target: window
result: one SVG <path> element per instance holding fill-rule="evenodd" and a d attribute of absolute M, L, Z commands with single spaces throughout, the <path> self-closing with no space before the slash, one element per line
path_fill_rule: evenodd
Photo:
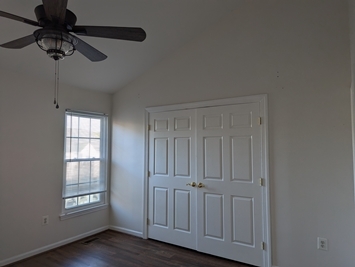
<path fill-rule="evenodd" d="M 64 164 L 63 195 L 63 215 L 71 214 L 101 206 L 106 205 L 107 175 L 107 116 L 103 114 L 102 115 L 84 112 L 67 110 L 65 116 L 65 131 Z"/>

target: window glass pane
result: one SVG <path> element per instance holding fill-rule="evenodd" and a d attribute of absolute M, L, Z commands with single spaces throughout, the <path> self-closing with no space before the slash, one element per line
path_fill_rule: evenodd
<path fill-rule="evenodd" d="M 89 194 L 90 192 L 90 183 L 82 183 L 84 184 L 79 184 L 78 186 L 79 190 L 79 194 Z"/>
<path fill-rule="evenodd" d="M 79 201 L 78 199 L 78 204 L 81 205 L 83 205 L 89 203 L 89 197 L 87 194 L 86 196 L 82 196 L 78 197 Z"/>
<path fill-rule="evenodd" d="M 101 120 L 99 119 L 91 119 L 91 138 L 100 138 L 101 126 Z"/>
<path fill-rule="evenodd" d="M 73 116 L 67 115 L 66 116 L 66 137 L 72 136 L 71 135 L 71 117 Z"/>
<path fill-rule="evenodd" d="M 91 182 L 91 186 L 90 191 L 92 192 L 99 191 L 103 190 L 103 185 L 98 182 Z"/>
<path fill-rule="evenodd" d="M 71 124 L 68 124 L 67 126 L 67 130 L 68 132 L 68 127 L 71 134 L 69 134 L 69 136 L 76 137 L 78 137 L 79 122 L 79 118 L 76 116 L 70 116 L 71 118 Z"/>
<path fill-rule="evenodd" d="M 90 118 L 86 118 L 82 117 L 79 120 L 79 137 L 90 137 Z"/>
<path fill-rule="evenodd" d="M 78 139 L 76 138 L 66 138 L 66 149 L 65 158 L 68 159 L 74 159 L 78 158 Z"/>
<path fill-rule="evenodd" d="M 82 159 L 86 159 L 90 157 L 90 139 L 79 139 L 79 158 Z"/>
<path fill-rule="evenodd" d="M 80 162 L 79 177 L 79 183 L 86 183 L 90 182 L 90 162 Z"/>
<path fill-rule="evenodd" d="M 78 184 L 72 184 L 74 185 L 70 185 L 66 186 L 66 196 L 73 196 L 79 194 L 79 188 Z"/>
<path fill-rule="evenodd" d="M 90 196 L 90 203 L 97 202 L 101 201 L 100 200 L 100 194 L 93 194 L 91 195 Z"/>
<path fill-rule="evenodd" d="M 66 210 L 68 208 L 72 208 L 77 206 L 77 199 L 76 197 L 74 198 L 65 199 L 65 206 Z"/>
<path fill-rule="evenodd" d="M 90 154 L 90 158 L 100 158 L 100 140 L 98 139 L 91 139 Z"/>
<path fill-rule="evenodd" d="M 67 162 L 66 165 L 66 185 L 78 184 L 78 163 L 76 162 Z"/>
<path fill-rule="evenodd" d="M 92 182 L 97 181 L 99 180 L 100 174 L 100 161 L 92 161 L 91 164 L 91 180 Z"/>
<path fill-rule="evenodd" d="M 65 155 L 65 159 L 70 159 L 70 155 L 71 147 L 72 143 L 71 145 L 71 138 L 66 138 L 66 142 Z"/>

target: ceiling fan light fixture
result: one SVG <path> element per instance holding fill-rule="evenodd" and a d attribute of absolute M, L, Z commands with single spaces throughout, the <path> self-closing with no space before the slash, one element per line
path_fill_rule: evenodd
<path fill-rule="evenodd" d="M 45 30 L 39 29 L 34 34 L 36 38 L 36 42 L 39 47 L 43 50 L 47 52 L 47 55 L 55 60 L 62 60 L 67 56 L 71 56 L 75 50 L 75 46 L 77 43 L 76 39 L 67 33 L 55 30 Z"/>

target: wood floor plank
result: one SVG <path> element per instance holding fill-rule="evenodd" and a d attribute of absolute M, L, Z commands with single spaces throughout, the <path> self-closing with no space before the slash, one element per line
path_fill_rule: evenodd
<path fill-rule="evenodd" d="M 147 240 L 114 231 L 108 230 L 93 236 L 58 248 L 6 266 L 9 267 L 140 267 L 144 266 L 149 267 L 167 267 L 171 266 L 190 267 L 215 267 L 219 266 L 228 267 L 250 267 L 252 266 L 201 253 L 188 249 L 176 246 L 153 240 Z"/>

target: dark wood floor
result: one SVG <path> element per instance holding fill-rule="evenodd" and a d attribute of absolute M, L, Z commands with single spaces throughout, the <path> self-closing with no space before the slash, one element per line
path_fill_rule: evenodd
<path fill-rule="evenodd" d="M 131 267 L 152 266 L 156 267 L 179 266 L 188 266 L 195 267 L 199 266 L 208 267 L 216 267 L 220 266 L 227 267 L 249 267 L 251 266 L 232 261 L 212 256 L 187 249 L 152 240 L 147 240 L 109 230 L 96 235 L 70 244 L 41 254 L 7 266 L 8 267 L 81 267 L 87 266 L 96 267 L 106 267 L 110 266 L 119 267 Z"/>

